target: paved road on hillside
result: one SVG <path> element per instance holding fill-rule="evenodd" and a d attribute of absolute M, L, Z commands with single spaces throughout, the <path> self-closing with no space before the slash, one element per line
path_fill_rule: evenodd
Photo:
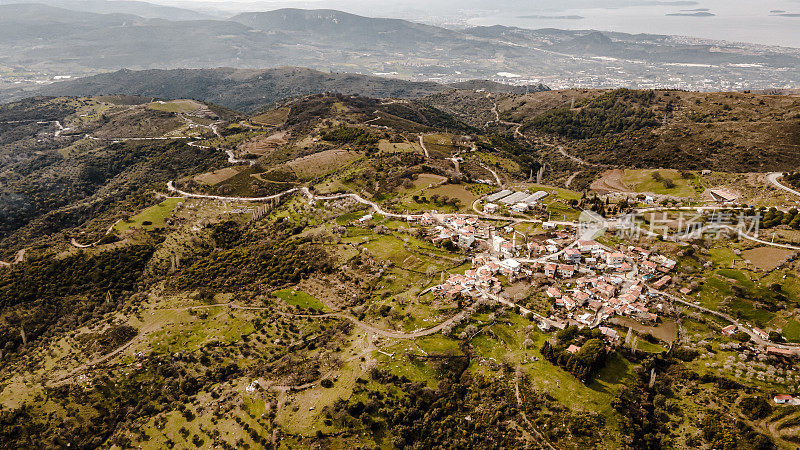
<path fill-rule="evenodd" d="M 777 188 L 785 191 L 800 197 L 800 191 L 798 191 L 780 183 L 780 182 L 777 180 L 783 176 L 783 172 L 774 172 L 767 175 L 767 179 L 771 184 Z"/>
<path fill-rule="evenodd" d="M 167 184 L 167 188 L 170 192 L 174 192 L 182 196 L 192 198 L 210 199 L 223 201 L 240 202 L 260 202 L 272 200 L 299 190 L 299 188 L 293 188 L 273 195 L 262 197 L 237 197 L 190 193 L 176 188 L 173 181 L 169 181 Z"/>

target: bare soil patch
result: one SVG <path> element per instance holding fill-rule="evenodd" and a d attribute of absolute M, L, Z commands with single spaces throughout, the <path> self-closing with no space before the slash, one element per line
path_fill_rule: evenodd
<path fill-rule="evenodd" d="M 242 143 L 238 148 L 240 154 L 252 154 L 262 156 L 279 147 L 288 143 L 287 136 L 287 132 L 283 131 L 281 132 L 277 132 L 269 136 L 259 136 Z"/>
<path fill-rule="evenodd" d="M 673 342 L 677 336 L 677 326 L 675 322 L 671 320 L 666 320 L 655 327 L 644 325 L 632 319 L 625 317 L 615 317 L 612 322 L 624 327 L 629 327 L 641 334 L 645 334 L 649 333 L 661 340 L 665 342 Z"/>
<path fill-rule="evenodd" d="M 469 205 L 479 197 L 467 190 L 464 185 L 456 184 L 446 184 L 426 191 L 427 195 L 436 194 L 441 195 L 451 198 L 455 198 L 459 200 L 462 205 Z"/>
<path fill-rule="evenodd" d="M 753 266 L 760 270 L 769 271 L 776 268 L 781 263 L 796 252 L 792 250 L 767 246 L 763 246 L 743 251 L 740 256 L 750 261 Z"/>
<path fill-rule="evenodd" d="M 620 169 L 607 170 L 602 174 L 601 178 L 591 183 L 590 189 L 603 193 L 618 192 L 633 192 L 631 188 L 625 184 L 622 180 L 625 175 L 624 170 Z"/>
<path fill-rule="evenodd" d="M 195 181 L 213 186 L 223 182 L 237 175 L 248 168 L 244 166 L 235 166 L 219 169 L 214 171 L 201 174 L 194 177 Z"/>
<path fill-rule="evenodd" d="M 361 152 L 338 149 L 332 149 L 295 159 L 287 164 L 299 177 L 314 177 L 326 174 L 361 157 Z"/>

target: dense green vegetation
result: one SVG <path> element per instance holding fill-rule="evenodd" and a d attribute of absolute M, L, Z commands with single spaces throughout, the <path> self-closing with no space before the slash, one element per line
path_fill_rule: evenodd
<path fill-rule="evenodd" d="M 659 122 L 652 110 L 648 108 L 655 96 L 653 91 L 635 91 L 624 89 L 620 89 L 587 101 L 576 106 L 577 110 L 565 109 L 558 109 L 533 118 L 528 125 L 539 131 L 556 134 L 575 139 L 584 139 L 609 134 L 629 132 L 651 127 L 658 126 Z"/>
<path fill-rule="evenodd" d="M 577 378 L 585 382 L 590 381 L 593 375 L 604 366 L 607 355 L 605 345 L 602 339 L 602 335 L 599 330 L 586 328 L 580 329 L 576 326 L 570 326 L 556 333 L 555 342 L 546 341 L 542 346 L 541 353 L 547 360 L 564 368 Z M 578 351 L 572 352 L 567 351 L 570 346 L 578 347 Z"/>
<path fill-rule="evenodd" d="M 325 140 L 342 144 L 350 144 L 361 147 L 373 146 L 379 142 L 380 138 L 374 135 L 368 131 L 363 129 L 341 125 L 337 127 L 325 130 L 321 133 L 321 137 Z"/>
<path fill-rule="evenodd" d="M 800 172 L 790 172 L 792 173 L 784 174 L 783 178 L 789 185 L 794 187 L 800 189 Z"/>
<path fill-rule="evenodd" d="M 189 146 L 182 142 L 154 143 L 112 143 L 96 151 L 65 158 L 53 152 L 38 155 L 32 154 L 29 159 L 21 159 L 7 167 L 9 175 L 0 189 L 0 235 L 6 238 L 19 229 L 26 228 L 26 234 L 48 234 L 79 225 L 120 200 L 141 195 L 155 184 L 159 187 L 179 175 L 203 170 L 222 160 L 221 152 Z M 0 242 L 17 249 L 16 240 L 7 239 Z"/>
<path fill-rule="evenodd" d="M 22 152 L 5 179 L 15 194 L 42 207 L 6 244 L 6 262 L 24 248 L 23 260 L 0 269 L 0 448 L 104 447 L 219 448 L 522 448 L 677 448 L 766 449 L 774 446 L 761 432 L 792 443 L 787 429 L 800 421 L 794 409 L 772 406 L 769 395 L 790 389 L 797 373 L 788 361 L 735 349 L 714 320 L 679 309 L 682 342 L 658 341 L 670 332 L 668 319 L 652 334 L 639 334 L 639 346 L 608 339 L 597 330 L 572 326 L 552 334 L 538 329 L 532 317 L 492 300 L 450 299 L 429 288 L 469 268 L 469 251 L 429 243 L 420 224 L 377 212 L 365 224 L 358 221 L 370 208 L 346 195 L 314 200 L 298 193 L 267 202 L 189 198 L 168 200 L 162 208 L 166 180 L 178 180 L 181 190 L 246 195 L 257 194 L 256 179 L 280 190 L 299 185 L 321 195 L 352 191 L 390 211 L 465 211 L 478 195 L 496 190 L 492 185 L 463 183 L 489 176 L 485 166 L 493 167 L 510 189 L 550 190 L 548 213 L 590 209 L 608 217 L 630 209 L 629 201 L 530 183 L 531 172 L 545 166 L 545 178 L 552 170 L 552 144 L 534 144 L 496 123 L 484 134 L 461 136 L 436 127 L 459 128 L 456 117 L 417 103 L 325 94 L 282 103 L 280 125 L 248 125 L 237 120 L 217 124 L 231 139 L 205 143 L 228 147 L 237 155 L 250 151 L 258 164 L 231 168 L 223 153 L 174 142 L 76 143 L 71 136 L 59 142 L 24 126 L 2 151 L 5 158 Z M 700 303 L 760 327 L 783 327 L 783 337 L 773 331 L 770 339 L 793 339 L 796 321 L 779 310 L 795 307 L 797 279 L 784 267 L 757 281 L 755 272 L 730 267 L 741 244 L 695 241 L 686 245 L 667 242 L 638 243 L 679 261 L 673 287 L 691 283 Z M 577 103 L 580 110 L 607 109 L 606 122 L 586 122 L 590 132 L 631 125 L 612 116 L 642 110 L 663 111 L 662 94 L 617 91 Z M 382 152 L 366 152 L 334 169 L 311 167 L 302 184 L 292 168 L 298 159 L 349 146 L 374 146 L 378 138 L 391 144 Z M 514 302 L 550 316 L 554 302 L 541 292 L 546 285 L 569 289 L 568 281 L 537 277 L 514 281 Z M 766 225 L 792 227 L 799 213 L 761 209 Z M 647 182 L 669 189 L 667 181 L 680 182 L 677 171 L 640 172 Z M 424 158 L 415 142 L 421 133 L 440 147 Z M 77 249 L 69 241 L 96 242 L 119 217 L 123 223 L 89 249 Z M 519 225 L 526 239 L 546 240 L 538 224 Z M 791 415 L 777 434 L 767 427 L 782 414 Z M 608 236 L 600 240 L 609 247 L 634 243 Z M 460 167 L 444 158 L 464 150 Z M 759 369 L 750 376 L 732 369 L 743 365 Z M 621 135 L 652 134 L 646 127 Z M 500 230 L 505 221 L 486 220 Z M 363 122 L 390 128 L 377 131 Z M 41 146 L 27 146 L 43 135 Z M 40 225 L 47 216 L 52 228 Z"/>
<path fill-rule="evenodd" d="M 10 312 L 0 324 L 0 348 L 8 355 L 26 342 L 34 340 L 41 336 L 50 336 L 65 328 L 80 325 L 97 314 L 105 312 L 123 304 L 141 282 L 145 267 L 156 247 L 152 244 L 141 244 L 125 247 L 119 250 L 103 252 L 93 256 L 79 254 L 60 259 L 46 258 L 32 260 L 0 271 L 0 309 Z M 108 298 L 113 299 L 113 303 L 108 303 Z"/>
<path fill-rule="evenodd" d="M 771 207 L 769 208 L 763 207 L 761 208 L 748 210 L 747 215 L 751 216 L 760 215 L 760 227 L 765 228 L 772 228 L 777 226 L 784 225 L 796 229 L 800 229 L 800 212 L 795 207 L 785 212 L 777 209 L 776 207 Z"/>
<path fill-rule="evenodd" d="M 219 249 L 209 248 L 195 256 L 193 261 L 177 274 L 175 285 L 181 289 L 203 287 L 230 289 L 260 283 L 275 287 L 297 281 L 316 271 L 333 269 L 324 250 L 304 239 L 292 237 L 294 233 L 301 231 L 303 227 L 295 228 L 281 228 L 279 224 L 267 233 L 245 235 L 233 221 L 213 226 L 213 234 Z"/>

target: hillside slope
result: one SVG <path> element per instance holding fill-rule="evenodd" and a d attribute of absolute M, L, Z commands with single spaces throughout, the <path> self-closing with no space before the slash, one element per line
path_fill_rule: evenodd
<path fill-rule="evenodd" d="M 50 85 L 33 91 L 38 95 L 59 96 L 135 95 L 169 98 L 190 98 L 214 103 L 242 111 L 252 111 L 260 107 L 289 97 L 328 92 L 376 97 L 414 98 L 448 90 L 453 87 L 431 82 L 414 82 L 390 78 L 353 74 L 326 73 L 310 69 L 294 67 L 261 70 L 221 68 L 217 69 L 183 69 L 136 71 L 125 70 Z M 466 84 L 452 86 L 500 92 L 508 91 L 525 92 L 526 87 L 513 87 L 485 81 L 476 81 Z M 531 91 L 548 89 L 540 84 L 526 88 Z"/>
<path fill-rule="evenodd" d="M 628 168 L 673 168 L 687 170 L 708 170 L 738 172 L 762 172 L 796 170 L 800 165 L 800 99 L 794 95 L 770 95 L 750 93 L 708 93 L 676 91 L 572 89 L 532 93 L 528 95 L 503 94 L 491 98 L 477 93 L 445 92 L 425 98 L 431 105 L 459 116 L 462 120 L 475 126 L 489 125 L 499 132 L 511 133 L 517 126 L 528 142 L 561 148 L 593 165 Z M 495 107 L 501 120 L 499 125 L 495 120 Z"/>

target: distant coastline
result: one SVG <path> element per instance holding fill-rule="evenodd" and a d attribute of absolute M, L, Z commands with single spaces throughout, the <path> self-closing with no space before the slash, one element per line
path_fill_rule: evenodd
<path fill-rule="evenodd" d="M 517 16 L 518 18 L 523 19 L 542 19 L 546 20 L 549 19 L 553 19 L 560 20 L 558 19 L 569 20 L 578 20 L 586 18 L 579 15 L 565 15 L 561 16 L 541 15 L 524 15 L 522 16 Z"/>
<path fill-rule="evenodd" d="M 717 15 L 707 11 L 699 11 L 697 12 L 687 12 L 669 13 L 665 16 L 670 16 L 691 17 L 713 17 Z"/>

